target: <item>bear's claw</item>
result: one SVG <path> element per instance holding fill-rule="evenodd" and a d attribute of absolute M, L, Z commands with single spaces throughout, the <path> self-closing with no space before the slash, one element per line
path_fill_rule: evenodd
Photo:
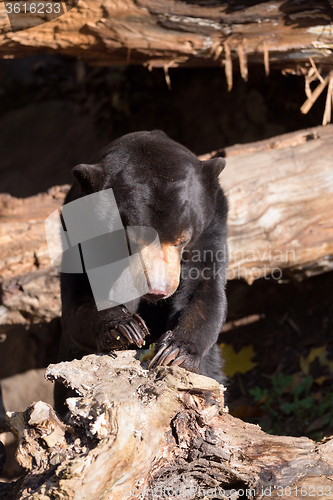
<path fill-rule="evenodd" d="M 183 362 L 186 358 L 186 355 L 181 355 L 174 359 L 171 363 L 172 366 L 177 366 L 183 363 Z"/>
<path fill-rule="evenodd" d="M 134 343 L 139 347 L 143 346 L 143 342 L 144 336 L 137 334 L 133 327 L 131 329 L 130 323 L 126 324 L 118 325 L 116 328 L 131 344 Z"/>
<path fill-rule="evenodd" d="M 167 348 L 167 345 L 162 346 L 162 347 L 151 361 L 149 365 L 149 368 L 153 367 L 154 365 L 159 366 L 166 365 L 171 361 L 175 360 L 179 352 L 179 348 L 175 348 L 171 346 Z"/>
<path fill-rule="evenodd" d="M 145 335 L 149 335 L 149 331 L 147 327 L 145 322 L 144 321 L 139 315 L 135 313 L 134 315 L 133 313 L 133 317 L 139 325 L 145 334 Z"/>
<path fill-rule="evenodd" d="M 128 322 L 120 323 L 116 324 L 114 328 L 110 332 L 111 336 L 123 344 L 128 344 L 128 342 L 131 344 L 135 343 L 140 349 L 143 345 L 145 336 L 150 333 L 145 323 L 141 317 L 136 314 L 134 314 Z"/>
<path fill-rule="evenodd" d="M 199 368 L 200 359 L 190 347 L 188 343 L 176 338 L 175 334 L 171 331 L 167 331 L 161 338 L 159 344 L 159 349 L 151 361 L 148 368 L 154 368 L 158 366 L 176 366 L 184 364 L 183 367 L 191 371 L 197 372 Z"/>

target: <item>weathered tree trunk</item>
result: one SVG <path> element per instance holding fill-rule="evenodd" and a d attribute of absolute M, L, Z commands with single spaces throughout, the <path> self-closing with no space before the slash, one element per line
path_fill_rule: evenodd
<path fill-rule="evenodd" d="M 51 213 L 62 205 L 65 194 L 69 190 L 69 186 L 51 188 L 48 193 L 22 199 L 18 199 L 6 194 L 0 194 L 0 280 L 1 284 L 0 307 L 0 331 L 4 334 L 15 325 L 21 324 L 27 327 L 34 323 L 50 322 L 61 315 L 60 292 L 58 273 L 52 269 L 48 252 L 45 234 L 45 218 Z"/>
<path fill-rule="evenodd" d="M 232 59 L 239 60 L 241 73 L 246 78 L 248 62 L 262 62 L 269 72 L 269 64 L 276 64 L 280 67 L 295 68 L 299 63 L 306 64 L 311 56 L 315 61 L 332 66 L 331 54 L 333 39 L 331 28 L 333 12 L 331 3 L 325 0 L 296 2 L 287 2 L 283 0 L 260 2 L 241 1 L 241 7 L 238 2 L 205 2 L 187 2 L 176 0 L 79 0 L 63 1 L 60 14 L 10 14 L 8 20 L 4 3 L 0 3 L 0 56 L 5 57 L 22 57 L 41 52 L 60 53 L 81 58 L 90 63 L 107 65 L 118 64 L 147 64 L 151 66 L 168 67 L 182 65 L 198 66 L 203 65 L 216 66 L 225 64 L 230 77 Z M 51 22 L 44 21 L 53 18 Z"/>
<path fill-rule="evenodd" d="M 333 269 L 333 125 L 326 128 L 320 127 L 292 133 L 251 144 L 237 145 L 226 149 L 227 169 L 221 174 L 220 181 L 228 196 L 230 208 L 228 223 L 229 233 L 228 243 L 230 251 L 230 261 L 228 278 L 242 277 L 250 283 L 259 277 L 263 277 L 272 273 L 277 279 L 283 271 L 290 273 L 299 278 L 318 274 Z"/>
<path fill-rule="evenodd" d="M 12 413 L 7 420 L 9 428 L 19 439 L 18 460 L 27 469 L 27 475 L 19 483 L 0 486 L 7 499 L 13 498 L 68 499 L 106 500 L 148 498 L 225 498 L 308 498 L 315 497 L 332 498 L 333 462 L 333 439 L 319 444 L 307 438 L 282 437 L 267 435 L 257 426 L 243 422 L 229 415 L 223 403 L 223 388 L 214 380 L 187 372 L 180 367 L 163 367 L 150 372 L 134 358 L 135 351 L 118 352 L 116 358 L 106 355 L 90 355 L 78 361 L 49 366 L 46 373 L 48 378 L 61 380 L 78 392 L 78 397 L 68 399 L 69 415 L 66 424 L 59 419 L 52 408 L 44 402 L 33 403 L 24 413 Z"/>

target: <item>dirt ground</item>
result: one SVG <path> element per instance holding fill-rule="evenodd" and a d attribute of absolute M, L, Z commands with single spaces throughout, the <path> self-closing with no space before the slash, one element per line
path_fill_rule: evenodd
<path fill-rule="evenodd" d="M 89 67 L 80 61 L 54 56 L 39 56 L 18 61 L 0 61 L 0 190 L 22 198 L 44 191 L 53 185 L 71 182 L 70 169 L 78 163 L 87 162 L 107 143 L 127 132 L 159 128 L 198 154 L 204 153 L 236 143 L 245 143 L 320 124 L 324 108 L 324 96 L 318 100 L 308 115 L 302 115 L 299 110 L 305 99 L 303 77 L 285 76 L 274 69 L 266 79 L 263 67 L 250 67 L 247 84 L 235 73 L 233 90 L 228 94 L 223 68 L 207 69 L 170 69 L 171 91 L 167 88 L 163 70 L 138 67 L 109 68 Z M 250 286 L 241 281 L 229 282 L 227 291 L 229 306 L 228 319 L 220 338 L 229 374 L 227 402 L 233 415 L 263 425 L 265 430 L 282 434 L 307 435 L 318 439 L 333 432 L 333 398 L 332 394 L 333 358 L 333 272 L 300 282 L 287 275 L 279 282 L 273 279 L 259 280 Z"/>

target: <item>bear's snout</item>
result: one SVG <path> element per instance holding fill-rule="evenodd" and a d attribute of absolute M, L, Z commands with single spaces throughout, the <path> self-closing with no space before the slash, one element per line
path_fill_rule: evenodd
<path fill-rule="evenodd" d="M 163 244 L 161 246 L 157 247 L 153 245 L 145 248 L 141 253 L 142 260 L 144 265 L 144 271 L 147 281 L 149 292 L 144 297 L 147 301 L 155 302 L 159 300 L 164 299 L 172 295 L 178 287 L 180 279 L 180 252 L 175 246 Z"/>
<path fill-rule="evenodd" d="M 156 302 L 160 300 L 164 299 L 168 297 L 168 293 L 165 291 L 157 289 L 152 289 L 154 290 L 148 291 L 150 292 L 143 297 L 150 302 Z"/>

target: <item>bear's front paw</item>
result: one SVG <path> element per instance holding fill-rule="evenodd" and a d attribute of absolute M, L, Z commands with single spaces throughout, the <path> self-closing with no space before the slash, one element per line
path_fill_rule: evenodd
<path fill-rule="evenodd" d="M 143 319 L 137 314 L 131 314 L 125 307 L 121 307 L 121 316 L 115 320 L 106 333 L 105 340 L 108 350 L 111 348 L 113 349 L 122 348 L 131 344 L 136 344 L 140 349 L 144 344 L 144 337 L 150 333 Z"/>
<path fill-rule="evenodd" d="M 197 373 L 199 372 L 200 358 L 195 348 L 194 344 L 181 339 L 177 339 L 176 333 L 168 330 L 161 338 L 158 344 L 159 349 L 154 357 L 149 364 L 149 368 L 160 366 L 173 365 L 171 366 L 179 365 L 188 370 Z"/>

